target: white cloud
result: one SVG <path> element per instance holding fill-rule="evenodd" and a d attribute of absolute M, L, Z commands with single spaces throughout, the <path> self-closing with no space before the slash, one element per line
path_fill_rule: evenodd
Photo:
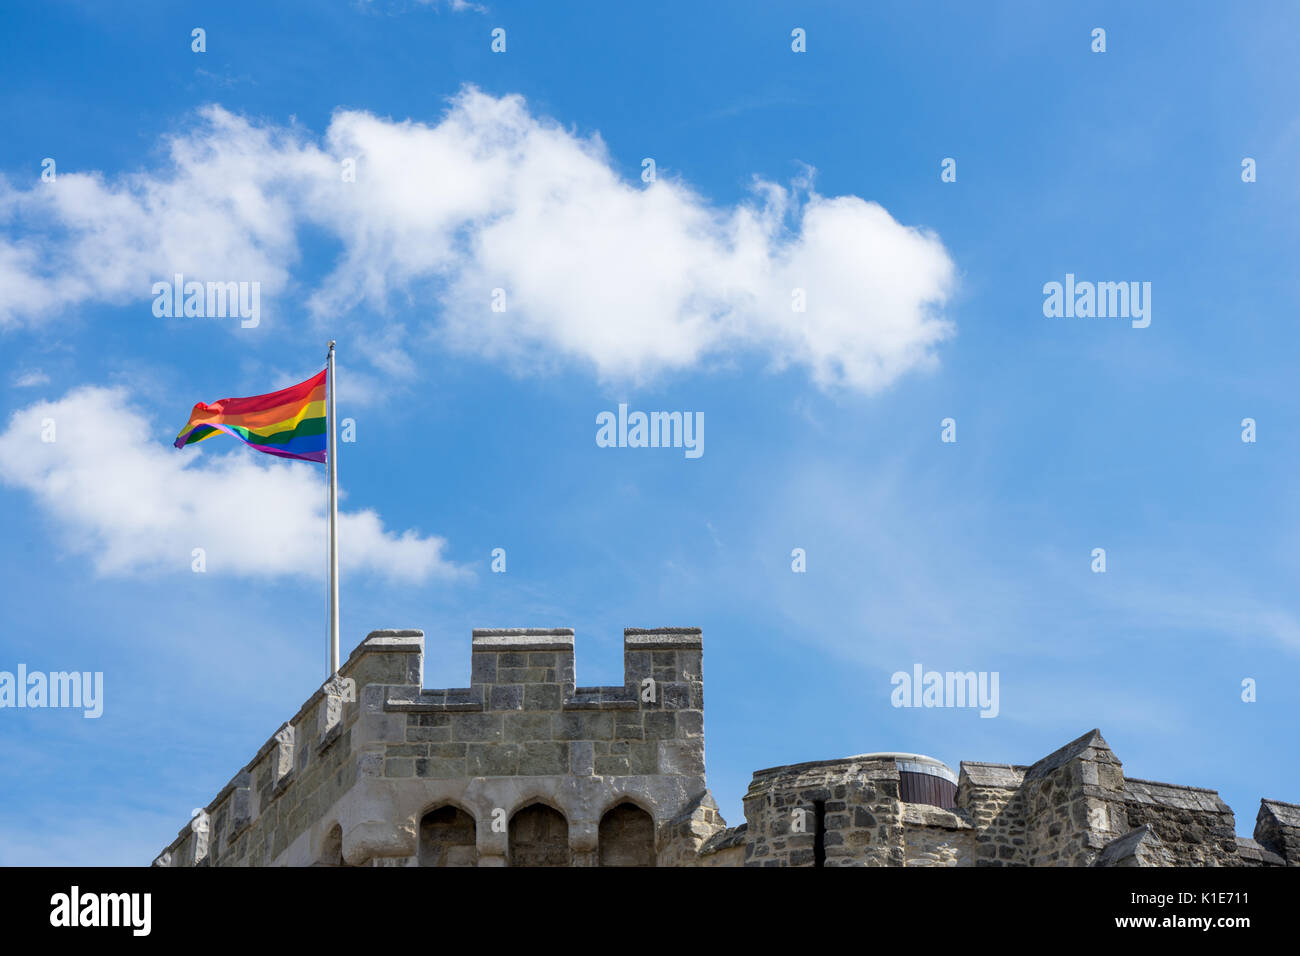
<path fill-rule="evenodd" d="M 29 491 L 62 526 L 68 549 L 89 556 L 101 575 L 125 574 L 143 569 L 190 571 L 192 549 L 205 549 L 207 573 L 253 576 L 286 575 L 317 579 L 324 573 L 327 535 L 325 469 L 308 463 L 280 461 L 242 448 L 223 456 L 195 445 L 181 451 L 155 440 L 156 433 L 122 388 L 82 387 L 53 402 L 41 402 L 15 413 L 0 439 L 0 481 Z M 340 562 L 344 569 L 406 582 L 467 574 L 444 557 L 445 540 L 408 530 L 399 535 L 385 529 L 379 516 L 372 510 L 339 511 Z M 53 442 L 42 441 L 47 422 L 54 423 Z"/>
<path fill-rule="evenodd" d="M 18 388 L 24 388 L 35 387 L 47 384 L 50 382 L 49 376 L 39 369 L 33 369 L 18 374 L 13 381 L 13 387 Z"/>
<path fill-rule="evenodd" d="M 530 370 L 564 360 L 585 363 L 604 379 L 642 379 L 738 352 L 766 355 L 775 366 L 804 366 L 820 386 L 872 391 L 933 360 L 935 346 L 953 333 L 942 312 L 955 284 L 954 265 L 936 235 L 897 223 L 882 206 L 853 196 L 823 197 L 811 189 L 811 174 L 787 188 L 757 179 L 747 201 L 720 207 L 669 176 L 649 185 L 620 176 L 599 136 L 582 137 L 530 112 L 521 96 L 494 97 L 467 87 L 436 124 L 397 122 L 360 111 L 338 111 L 319 142 L 299 130 L 255 125 L 214 105 L 189 134 L 171 139 L 168 168 L 107 181 L 95 174 L 66 173 L 22 192 L 0 183 L 0 222 L 23 239 L 0 238 L 0 324 L 88 301 L 147 301 L 151 283 L 179 272 L 196 279 L 261 281 L 264 297 L 282 294 L 293 285 L 300 229 L 321 233 L 341 246 L 334 268 L 307 294 L 315 316 L 367 310 L 365 356 L 377 367 L 403 351 L 375 318 L 427 300 L 444 342 Z M 506 289 L 507 312 L 490 311 L 494 288 Z M 341 163 L 356 159 L 356 182 L 343 182 Z M 807 312 L 791 308 L 795 288 L 806 292 Z"/>
<path fill-rule="evenodd" d="M 452 12 L 461 12 L 470 11 L 483 13 L 487 12 L 485 7 L 470 0 L 415 0 L 416 4 L 420 6 L 440 8 L 446 5 Z M 358 0 L 363 7 L 372 4 L 375 0 Z"/>

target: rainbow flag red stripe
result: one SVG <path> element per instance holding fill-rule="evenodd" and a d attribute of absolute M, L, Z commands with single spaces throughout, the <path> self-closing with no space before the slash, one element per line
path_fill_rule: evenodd
<path fill-rule="evenodd" d="M 326 462 L 326 413 L 327 369 L 308 380 L 270 394 L 241 398 L 226 398 L 211 404 L 195 404 L 189 420 L 173 444 L 178 448 L 205 440 L 221 432 L 233 435 L 259 451 L 285 458 Z"/>

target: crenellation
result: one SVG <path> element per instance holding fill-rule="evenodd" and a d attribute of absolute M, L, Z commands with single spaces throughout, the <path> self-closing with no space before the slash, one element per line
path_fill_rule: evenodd
<path fill-rule="evenodd" d="M 957 774 L 924 754 L 875 753 L 774 767 L 756 772 L 744 797 L 745 822 L 729 828 L 706 785 L 701 631 L 697 628 L 627 629 L 624 634 L 624 681 L 621 685 L 577 686 L 573 629 L 503 628 L 472 631 L 468 688 L 423 688 L 424 635 L 414 630 L 372 631 L 331 679 L 313 694 L 153 861 L 154 866 L 499 866 L 508 865 L 643 866 L 1300 866 L 1300 805 L 1262 800 L 1254 839 L 1236 837 L 1234 814 L 1214 791 L 1126 777 L 1119 760 L 1095 728 L 1029 766 L 962 761 Z"/>
<path fill-rule="evenodd" d="M 1300 805 L 1276 800 L 1263 799 L 1257 816 L 1253 839 L 1263 850 L 1283 861 L 1287 866 L 1300 866 Z"/>
<path fill-rule="evenodd" d="M 1232 866 L 1240 851 L 1236 836 L 1234 814 L 1213 790 L 1129 778 L 1124 784 L 1123 793 L 1127 825 L 1131 828 L 1146 827 L 1160 839 L 1162 850 L 1174 866 Z"/>
<path fill-rule="evenodd" d="M 353 678 L 333 677 L 322 686 L 322 698 L 317 709 L 317 737 L 315 747 L 317 751 L 322 751 L 332 745 L 340 736 L 344 727 L 345 704 L 356 702 L 356 684 Z"/>
<path fill-rule="evenodd" d="M 230 826 L 228 838 L 232 840 L 237 839 L 250 824 L 253 818 L 253 796 L 251 788 L 252 775 L 245 769 L 236 776 L 230 796 Z"/>
<path fill-rule="evenodd" d="M 1020 791 L 1025 796 L 1024 817 L 1026 836 L 1024 861 L 1033 866 L 1091 866 L 1107 843 L 1130 829 L 1121 802 L 1123 783 L 1122 767 L 1098 731 L 1094 729 L 1034 764 L 1025 772 Z M 1019 860 L 1020 854 L 1007 854 L 1007 859 Z"/>

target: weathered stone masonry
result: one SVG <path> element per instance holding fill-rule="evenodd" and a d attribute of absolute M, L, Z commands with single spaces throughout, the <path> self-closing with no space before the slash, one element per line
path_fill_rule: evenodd
<path fill-rule="evenodd" d="M 606 687 L 576 687 L 573 630 L 503 629 L 473 631 L 470 686 L 440 690 L 423 690 L 423 634 L 418 631 L 374 631 L 340 669 L 340 678 L 312 697 L 158 859 L 163 865 L 416 865 L 421 864 L 504 865 L 509 862 L 599 864 L 603 827 L 606 865 L 669 864 L 694 855 L 697 847 L 724 826 L 705 784 L 701 632 L 690 627 L 624 631 L 624 684 Z"/>
<path fill-rule="evenodd" d="M 320 865 L 431 866 L 1300 866 L 1300 805 L 1262 800 L 1252 840 L 1235 837 L 1235 816 L 1212 790 L 1128 778 L 1098 730 L 1091 731 L 1030 766 L 963 762 L 957 775 L 934 759 L 914 754 L 870 754 L 757 771 L 744 798 L 746 822 L 728 829 L 706 785 L 703 726 L 702 634 L 697 628 L 626 629 L 622 686 L 578 687 L 572 629 L 494 629 L 473 631 L 469 687 L 423 690 L 424 634 L 406 630 L 373 631 L 339 670 L 178 835 L 154 863 L 161 866 Z"/>
<path fill-rule="evenodd" d="M 774 768 L 756 773 L 745 798 L 744 866 L 1300 866 L 1300 807 L 1264 799 L 1252 840 L 1236 837 L 1233 811 L 1211 790 L 1125 778 L 1121 763 L 1096 729 L 1029 766 L 963 762 L 952 807 L 933 806 L 900 799 L 900 767 L 916 759 L 913 755 L 871 755 Z M 735 846 L 741 828 L 718 835 L 700 847 L 705 862 L 718 849 Z M 796 833 L 793 825 L 797 812 L 816 823 Z M 717 865 L 738 865 L 734 852 Z"/>

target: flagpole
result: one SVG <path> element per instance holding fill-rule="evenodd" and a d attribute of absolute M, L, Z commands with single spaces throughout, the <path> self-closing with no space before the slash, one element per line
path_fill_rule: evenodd
<path fill-rule="evenodd" d="M 336 420 L 335 342 L 330 340 L 327 361 L 327 418 L 328 439 L 327 460 L 329 520 L 329 611 L 330 675 L 337 676 L 339 668 L 339 607 L 338 584 Z"/>

